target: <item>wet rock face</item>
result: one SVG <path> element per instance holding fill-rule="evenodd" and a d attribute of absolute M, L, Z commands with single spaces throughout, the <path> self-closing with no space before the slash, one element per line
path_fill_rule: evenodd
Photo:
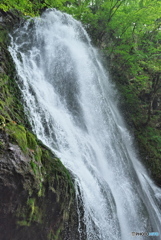
<path fill-rule="evenodd" d="M 12 239 L 16 239 L 17 220 L 16 215 L 18 208 L 23 205 L 26 201 L 28 196 L 28 191 L 32 186 L 34 182 L 34 177 L 32 173 L 29 169 L 29 162 L 20 149 L 17 145 L 9 144 L 8 137 L 4 131 L 0 130 L 0 193 L 1 191 L 0 198 L 0 235 L 2 239 L 7 240 Z M 27 186 L 26 180 L 28 180 L 28 186 Z"/>
<path fill-rule="evenodd" d="M 43 145 L 37 139 L 29 129 L 30 127 L 26 119 L 20 99 L 19 91 L 14 77 L 15 73 L 13 62 L 7 49 L 8 39 L 8 32 L 12 30 L 13 26 L 21 21 L 18 13 L 14 14 L 10 12 L 6 13 L 0 10 L 0 239 L 5 240 L 73 240 L 79 239 L 78 229 L 77 210 L 75 198 L 75 193 L 72 180 L 70 175 L 58 158 Z"/>
<path fill-rule="evenodd" d="M 61 169 L 56 170 L 52 164 L 46 168 L 46 175 L 49 175 L 44 181 L 41 187 L 42 194 L 40 191 L 40 183 L 38 177 L 34 173 L 29 161 L 31 161 L 30 157 L 26 157 L 18 145 L 10 143 L 9 138 L 5 131 L 0 130 L 0 209 L 0 235 L 2 240 L 19 240 L 17 239 L 26 240 L 45 240 L 49 239 L 68 240 L 78 240 L 76 205 L 74 199 L 74 193 L 72 188 L 66 179 L 64 179 L 65 175 Z M 52 174 L 56 175 L 53 178 Z"/>
<path fill-rule="evenodd" d="M 22 19 L 21 20 L 20 14 L 19 12 L 15 10 L 11 12 L 12 11 L 6 12 L 4 12 L 4 11 L 0 9 L 0 22 L 1 26 L 3 26 L 8 30 L 12 30 L 12 29 L 15 24 L 19 24 Z"/>
<path fill-rule="evenodd" d="M 21 152 L 18 146 L 9 144 L 6 140 L 5 134 L 1 132 L 0 136 L 0 140 L 3 145 L 0 152 L 0 193 L 1 191 L 0 200 L 0 234 L 3 239 L 15 239 L 16 235 L 17 235 L 16 231 L 17 227 L 16 220 L 16 214 L 18 207 L 25 203 L 27 196 L 27 192 L 24 188 L 25 181 L 25 177 L 29 174 L 30 181 L 33 180 L 33 176 L 29 172 L 27 162 L 24 156 Z"/>
<path fill-rule="evenodd" d="M 17 12 L 15 10 L 16 15 L 11 12 L 6 13 L 0 9 L 0 73 L 6 73 L 8 70 L 6 62 L 8 60 L 5 58 L 9 58 L 9 53 L 8 55 L 7 52 L 7 45 L 9 42 L 8 32 L 11 31 L 16 24 L 20 24 L 20 19 Z M 7 56 L 5 55 L 7 54 Z"/>

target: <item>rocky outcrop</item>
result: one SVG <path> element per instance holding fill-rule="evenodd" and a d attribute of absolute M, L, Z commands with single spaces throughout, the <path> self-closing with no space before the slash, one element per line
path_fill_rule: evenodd
<path fill-rule="evenodd" d="M 41 152 L 41 158 L 36 161 L 37 154 L 30 150 L 29 149 L 30 155 L 25 154 L 17 144 L 11 142 L 10 136 L 5 131 L 1 130 L 0 133 L 0 193 L 1 191 L 0 200 L 0 235 L 3 240 L 15 240 L 20 239 L 28 240 L 35 239 L 33 240 L 48 239 L 78 239 L 77 232 L 77 222 L 76 207 L 74 195 L 74 188 L 69 174 L 59 160 L 43 146 L 44 147 L 36 145 L 37 151 Z"/>
<path fill-rule="evenodd" d="M 74 188 L 71 176 L 56 156 L 45 146 L 41 143 L 31 131 L 30 126 L 24 113 L 20 98 L 20 92 L 16 84 L 15 78 L 16 74 L 12 60 L 7 49 L 7 45 L 9 41 L 8 36 L 8 32 L 12 30 L 15 24 L 20 24 L 20 15 L 16 12 L 5 13 L 0 10 L 0 28 L 1 32 L 0 39 L 0 193 L 0 238 L 4 240 L 32 240 L 51 240 L 55 239 L 60 240 L 78 240 L 78 232 L 77 213 Z"/>

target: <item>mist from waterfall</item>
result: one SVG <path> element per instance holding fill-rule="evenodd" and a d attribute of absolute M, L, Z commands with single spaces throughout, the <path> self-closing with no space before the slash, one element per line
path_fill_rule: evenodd
<path fill-rule="evenodd" d="M 41 141 L 56 153 L 66 167 L 74 175 L 77 200 L 81 196 L 84 213 L 84 221 L 87 233 L 87 240 L 134 240 L 138 238 L 133 236 L 131 232 L 159 232 L 161 228 L 161 212 L 159 205 L 161 198 L 161 191 L 150 179 L 145 169 L 140 162 L 133 148 L 133 142 L 117 106 L 117 91 L 109 79 L 108 75 L 101 62 L 98 52 L 91 44 L 90 39 L 80 22 L 73 19 L 70 15 L 54 10 L 47 10 L 40 18 L 30 19 L 22 26 L 14 31 L 11 37 L 11 44 L 9 49 L 16 66 L 18 77 L 18 84 L 21 90 L 24 102 L 25 110 L 34 132 Z M 84 240 L 80 223 L 79 225 L 80 240 Z M 138 239 L 149 239 L 146 235 Z M 150 239 L 159 239 L 156 237 L 150 237 Z M 78 207 L 78 218 L 79 216 L 79 205 Z"/>

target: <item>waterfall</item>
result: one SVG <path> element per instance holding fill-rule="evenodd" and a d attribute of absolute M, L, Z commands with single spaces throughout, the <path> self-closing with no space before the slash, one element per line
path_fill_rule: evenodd
<path fill-rule="evenodd" d="M 9 50 L 15 63 L 18 76 L 18 84 L 22 93 L 25 109 L 33 130 L 37 137 L 55 153 L 74 177 L 77 201 L 81 198 L 84 214 L 83 221 L 86 227 L 87 240 L 132 240 L 139 239 L 133 236 L 131 232 L 159 232 L 161 228 L 161 212 L 159 205 L 161 198 L 161 190 L 155 185 L 138 159 L 133 147 L 133 142 L 117 106 L 118 94 L 101 62 L 98 52 L 90 43 L 90 39 L 80 22 L 73 19 L 70 15 L 54 10 L 47 10 L 40 18 L 30 19 L 12 33 Z M 84 240 L 80 223 L 78 227 L 80 235 L 80 240 Z M 146 236 L 139 236 L 140 239 L 150 239 Z M 78 208 L 78 218 L 80 213 Z"/>

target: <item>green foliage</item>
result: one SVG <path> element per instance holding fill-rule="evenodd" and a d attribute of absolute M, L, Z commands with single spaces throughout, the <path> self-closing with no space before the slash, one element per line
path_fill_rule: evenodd
<path fill-rule="evenodd" d="M 23 14 L 28 15 L 26 14 L 31 13 L 32 9 L 32 3 L 28 0 L 20 0 L 22 1 L 16 0 L 2 0 L 2 2 L 0 4 L 0 8 L 4 10 L 4 11 L 8 11 L 12 9 L 15 9 L 21 11 Z"/>
<path fill-rule="evenodd" d="M 152 1 L 148 0 L 124 1 L 126 0 L 103 0 L 101 1 L 83 1 L 76 7 L 73 5 L 70 9 L 70 13 L 80 20 L 85 24 L 95 43 L 101 46 L 106 54 L 110 56 L 116 63 L 120 65 L 122 69 L 128 71 L 129 75 L 134 76 L 136 80 L 136 85 L 139 82 L 143 89 L 149 76 L 143 77 L 146 75 L 145 70 L 142 66 L 142 61 L 149 62 L 148 66 L 152 64 L 153 69 L 159 68 L 160 64 L 157 65 L 161 49 L 160 44 L 161 34 L 160 30 L 161 22 L 160 14 L 161 8 L 161 2 L 157 0 Z"/>
<path fill-rule="evenodd" d="M 28 146 L 28 148 L 32 149 L 34 152 L 37 148 L 37 144 L 36 139 L 34 135 L 28 131 L 27 130 L 26 135 Z"/>
<path fill-rule="evenodd" d="M 43 9 L 48 8 L 56 8 L 60 10 L 64 10 L 62 9 L 68 7 L 74 0 L 73 1 L 63 0 L 20 0 L 22 1 L 16 0 L 1 0 L 0 7 L 3 11 L 8 11 L 14 9 L 18 10 L 19 11 L 25 15 L 34 17 L 35 16 L 39 15 Z"/>
<path fill-rule="evenodd" d="M 10 135 L 12 140 L 18 144 L 24 152 L 25 154 L 27 151 L 27 145 L 26 132 L 24 127 L 13 122 L 10 122 L 10 123 L 6 125 L 7 130 Z"/>
<path fill-rule="evenodd" d="M 57 233 L 54 233 L 51 229 L 48 235 L 48 240 L 59 240 L 61 238 L 60 235 L 62 230 L 61 227 L 55 232 Z"/>
<path fill-rule="evenodd" d="M 139 144 L 140 152 L 142 157 L 143 157 L 145 165 L 149 168 L 151 173 L 155 181 L 159 183 L 161 182 L 161 166 L 160 162 L 161 146 L 161 136 L 160 131 L 159 131 L 154 127 L 150 126 L 152 127 L 144 127 L 144 128 L 139 130 L 136 134 Z"/>
<path fill-rule="evenodd" d="M 20 220 L 16 223 L 21 226 L 26 226 L 28 227 L 33 223 L 31 222 L 42 223 L 42 211 L 38 206 L 36 202 L 36 198 L 28 198 L 26 205 L 24 208 L 18 211 L 17 212 L 17 217 L 19 217 L 24 220 Z"/>

